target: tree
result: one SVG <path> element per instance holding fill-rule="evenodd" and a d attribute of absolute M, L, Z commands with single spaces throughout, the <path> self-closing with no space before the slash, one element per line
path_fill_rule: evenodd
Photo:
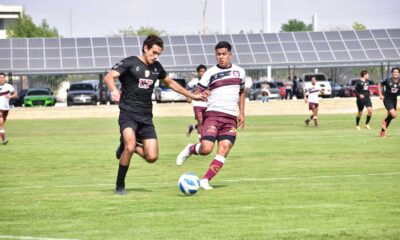
<path fill-rule="evenodd" d="M 117 35 L 122 36 L 139 36 L 158 35 L 162 35 L 166 33 L 162 30 L 158 30 L 152 27 L 143 27 L 143 26 L 136 30 L 131 26 L 130 27 L 123 29 L 121 29 L 119 30 Z"/>
<path fill-rule="evenodd" d="M 289 32 L 306 31 L 312 31 L 312 26 L 311 24 L 307 25 L 302 21 L 295 19 L 290 19 L 287 24 L 282 24 L 281 28 L 281 32 Z"/>
<path fill-rule="evenodd" d="M 33 23 L 32 18 L 28 15 L 24 14 L 21 18 L 17 19 L 17 21 L 13 24 L 7 27 L 6 31 L 7 33 L 8 38 L 24 38 L 47 37 L 57 37 L 59 36 L 58 32 L 56 28 L 51 28 L 45 19 L 42 20 L 41 24 L 37 26 Z"/>
<path fill-rule="evenodd" d="M 366 30 L 367 28 L 366 26 L 361 23 L 355 22 L 352 27 L 354 31 L 355 30 Z"/>

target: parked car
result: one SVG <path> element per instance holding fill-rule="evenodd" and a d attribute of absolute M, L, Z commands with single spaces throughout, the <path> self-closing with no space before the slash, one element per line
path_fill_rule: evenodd
<path fill-rule="evenodd" d="M 56 102 L 56 100 L 52 91 L 47 88 L 30 88 L 32 89 L 28 89 L 24 98 L 24 105 L 25 107 L 44 106 L 54 106 Z"/>
<path fill-rule="evenodd" d="M 334 97 L 342 97 L 343 95 L 343 86 L 335 82 L 329 82 L 331 83 L 332 95 Z"/>
<path fill-rule="evenodd" d="M 187 97 L 183 95 L 174 91 L 167 86 L 165 85 L 163 81 L 158 80 L 155 84 L 154 93 L 152 99 L 158 102 L 174 102 L 187 101 Z M 187 88 L 187 84 L 185 80 L 186 79 L 176 79 L 174 78 L 175 81 L 182 86 L 182 87 Z"/>
<path fill-rule="evenodd" d="M 97 95 L 96 91 L 93 85 L 89 83 L 84 83 L 80 82 L 82 83 L 75 83 L 71 84 L 69 89 L 67 91 L 67 106 L 78 105 L 97 105 L 98 98 Z"/>
<path fill-rule="evenodd" d="M 355 89 L 355 85 L 358 80 L 361 80 L 358 78 L 354 78 L 347 81 L 343 88 L 343 97 L 356 97 Z M 371 95 L 373 95 L 377 96 L 378 94 L 378 86 L 372 81 L 374 80 L 368 80 L 369 84 L 368 88 L 369 90 Z"/>
<path fill-rule="evenodd" d="M 250 98 L 248 99 L 253 100 L 260 100 L 261 98 L 261 86 L 263 83 L 267 83 L 269 86 L 270 95 L 268 96 L 270 100 L 271 99 L 276 99 L 281 97 L 281 92 L 276 83 L 275 82 L 257 81 L 255 82 L 253 82 L 251 89 Z"/>
<path fill-rule="evenodd" d="M 19 107 L 23 106 L 24 102 L 24 98 L 28 89 L 23 89 L 19 91 L 18 92 L 18 97 L 16 98 L 11 99 L 10 101 L 10 105 L 13 105 L 15 107 Z"/>
<path fill-rule="evenodd" d="M 106 86 L 103 82 L 102 87 L 100 87 L 100 81 L 96 79 L 93 80 L 84 80 L 80 82 L 84 83 L 88 83 L 92 84 L 96 92 L 98 101 L 102 104 L 106 104 L 108 100 L 108 91 Z"/>
<path fill-rule="evenodd" d="M 304 88 L 309 88 L 311 85 L 311 76 L 315 76 L 317 81 L 317 85 L 323 90 L 325 90 L 319 95 L 322 97 L 332 97 L 332 92 L 331 85 L 327 78 L 326 78 L 325 74 L 319 73 L 307 73 L 302 75 L 302 76 L 299 80 L 297 86 L 297 93 L 296 97 L 299 98 L 304 98 Z"/>

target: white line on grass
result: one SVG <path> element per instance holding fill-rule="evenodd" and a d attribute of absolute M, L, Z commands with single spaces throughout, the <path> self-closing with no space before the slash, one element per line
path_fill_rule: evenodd
<path fill-rule="evenodd" d="M 23 236 L 19 236 L 5 235 L 0 235 L 0 239 L 8 239 L 25 240 L 80 240 L 78 239 L 72 239 L 56 238 L 40 237 Z"/>
<path fill-rule="evenodd" d="M 318 179 L 328 179 L 343 178 L 360 177 L 377 176 L 381 176 L 400 175 L 400 172 L 390 172 L 386 173 L 381 173 L 359 174 L 337 175 L 308 176 L 304 176 L 282 177 L 277 177 L 255 178 L 246 178 L 228 179 L 224 179 L 218 181 L 222 182 L 264 182 L 268 181 L 291 180 L 295 180 Z M 99 183 L 97 184 L 66 185 L 50 186 L 41 186 L 19 187 L 10 187 L 0 188 L 0 189 L 7 190 L 33 189 L 42 189 L 51 187 L 54 188 L 68 188 L 91 187 L 98 186 L 107 187 L 114 186 L 114 184 Z M 177 183 L 175 182 L 168 182 L 164 181 L 161 183 L 146 183 L 149 185 L 155 185 L 159 187 L 170 186 Z"/>

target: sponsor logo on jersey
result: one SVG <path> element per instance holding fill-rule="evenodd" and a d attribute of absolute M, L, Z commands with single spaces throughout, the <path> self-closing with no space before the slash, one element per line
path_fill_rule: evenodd
<path fill-rule="evenodd" d="M 142 89 L 147 89 L 153 84 L 153 80 L 149 79 L 145 79 L 141 78 L 140 80 L 139 78 L 139 82 L 138 87 Z"/>

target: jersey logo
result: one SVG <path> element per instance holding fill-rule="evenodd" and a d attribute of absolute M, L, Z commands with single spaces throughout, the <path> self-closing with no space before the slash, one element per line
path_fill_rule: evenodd
<path fill-rule="evenodd" d="M 124 63 L 121 61 L 117 63 L 111 68 L 114 69 L 115 69 L 122 65 Z"/>
<path fill-rule="evenodd" d="M 239 71 L 233 71 L 233 75 L 236 77 L 239 77 L 240 75 Z"/>
<path fill-rule="evenodd" d="M 141 79 L 143 78 L 139 79 L 139 82 L 138 87 L 143 89 L 147 89 L 153 84 L 153 80 L 149 79 Z"/>
<path fill-rule="evenodd" d="M 398 88 L 391 88 L 391 92 L 393 93 L 397 93 L 398 92 Z"/>
<path fill-rule="evenodd" d="M 149 70 L 145 70 L 145 76 L 147 79 L 150 75 L 150 71 Z"/>
<path fill-rule="evenodd" d="M 366 84 L 364 87 L 364 90 L 368 90 L 368 86 Z"/>
<path fill-rule="evenodd" d="M 136 68 L 137 73 L 138 72 L 140 71 L 140 67 L 138 65 Z"/>

